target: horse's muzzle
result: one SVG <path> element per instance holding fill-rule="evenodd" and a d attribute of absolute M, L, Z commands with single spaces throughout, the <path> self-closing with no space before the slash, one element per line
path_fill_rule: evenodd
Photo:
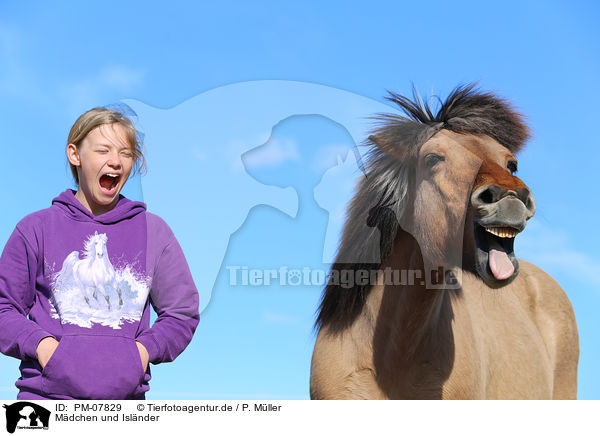
<path fill-rule="evenodd" d="M 527 220 L 533 216 L 535 212 L 535 203 L 533 197 L 528 189 L 508 190 L 499 186 L 493 185 L 476 189 L 471 196 L 471 201 L 476 213 L 479 224 L 484 227 L 500 226 L 505 227 L 511 227 L 520 232 L 525 228 Z"/>

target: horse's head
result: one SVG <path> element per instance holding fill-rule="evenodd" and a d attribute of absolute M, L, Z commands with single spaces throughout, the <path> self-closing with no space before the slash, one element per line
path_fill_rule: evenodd
<path fill-rule="evenodd" d="M 377 147 L 369 166 L 377 177 L 395 164 L 402 169 L 402 182 L 382 187 L 402 205 L 396 209 L 399 227 L 412 235 L 420 247 L 426 270 L 465 268 L 477 273 L 490 287 L 498 287 L 510 283 L 518 274 L 519 266 L 513 250 L 514 239 L 535 211 L 534 201 L 527 186 L 513 174 L 516 170 L 517 162 L 515 155 L 529 134 L 519 115 L 510 108 L 507 103 L 491 94 L 476 93 L 471 86 L 455 90 L 434 117 L 429 106 L 393 94 L 392 100 L 399 104 L 411 117 L 383 116 L 384 123 L 370 139 Z M 395 238 L 396 231 L 386 236 Z"/>
<path fill-rule="evenodd" d="M 94 246 L 95 254 L 97 258 L 102 258 L 104 255 L 104 248 L 105 246 L 103 242 L 100 238 L 99 238 L 94 241 Z"/>
<path fill-rule="evenodd" d="M 435 116 L 429 105 L 423 103 L 415 91 L 413 100 L 391 93 L 389 100 L 397 104 L 407 116 L 385 114 L 376 116 L 380 123 L 366 143 L 371 146 L 365 164 L 366 172 L 349 207 L 340 246 L 332 270 L 348 270 L 380 269 L 383 265 L 399 261 L 409 268 L 425 268 L 425 284 L 435 288 L 460 286 L 460 278 L 448 272 L 459 273 L 463 268 L 472 271 L 491 287 L 499 287 L 509 283 L 518 275 L 519 267 L 513 251 L 514 238 L 535 211 L 534 201 L 527 187 L 513 174 L 516 169 L 516 154 L 528 139 L 529 132 L 520 114 L 514 111 L 507 102 L 490 93 L 479 93 L 472 85 L 456 88 L 441 105 Z M 352 290 L 343 288 L 334 280 L 329 280 L 320 307 L 317 325 L 328 325 L 336 330 L 345 328 L 356 320 L 373 284 L 356 284 Z M 436 275 L 436 284 L 432 278 L 442 267 L 445 276 Z M 421 256 L 414 256 L 416 246 Z"/>
<path fill-rule="evenodd" d="M 413 203 L 403 223 L 417 239 L 428 258 L 434 261 L 450 267 L 459 265 L 476 273 L 491 287 L 498 287 L 509 283 L 518 275 L 519 265 L 514 253 L 514 242 L 516 235 L 524 229 L 527 221 L 535 213 L 535 203 L 527 186 L 515 174 L 517 167 L 517 159 L 511 151 L 489 136 L 454 132 L 444 129 L 435 135 L 420 148 L 416 158 L 414 178 L 415 184 L 411 191 Z"/>
<path fill-rule="evenodd" d="M 87 253 L 87 258 L 95 258 L 102 259 L 106 254 L 106 248 L 107 238 L 106 234 L 98 234 L 96 231 L 95 234 L 89 237 L 85 244 L 85 249 Z"/>

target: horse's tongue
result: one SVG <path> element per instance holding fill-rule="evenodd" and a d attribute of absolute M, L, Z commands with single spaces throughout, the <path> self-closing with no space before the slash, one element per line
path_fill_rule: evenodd
<path fill-rule="evenodd" d="M 508 256 L 506 252 L 494 249 L 489 250 L 489 265 L 492 272 L 494 276 L 497 280 L 504 280 L 510 277 L 514 272 L 514 267 Z"/>

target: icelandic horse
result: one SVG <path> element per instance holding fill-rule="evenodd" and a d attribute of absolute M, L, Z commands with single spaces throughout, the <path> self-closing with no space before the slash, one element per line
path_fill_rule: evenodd
<path fill-rule="evenodd" d="M 310 384 L 311 399 L 575 399 L 577 394 L 578 334 L 573 308 L 565 292 L 551 276 L 531 263 L 515 258 L 514 240 L 535 212 L 535 202 L 527 186 L 517 176 L 517 155 L 530 135 L 522 117 L 506 100 L 468 85 L 455 88 L 436 112 L 413 91 L 413 100 L 391 92 L 388 99 L 398 105 L 405 115 L 378 114 L 379 123 L 365 144 L 369 146 L 365 171 L 349 207 L 338 252 L 325 287 L 316 322 L 318 333 L 312 358 Z M 352 274 L 353 281 L 340 281 L 341 273 Z"/>

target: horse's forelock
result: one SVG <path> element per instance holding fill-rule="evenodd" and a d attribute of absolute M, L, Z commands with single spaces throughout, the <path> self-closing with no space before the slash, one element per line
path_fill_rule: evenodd
<path fill-rule="evenodd" d="M 514 153 L 520 151 L 531 135 L 523 115 L 514 109 L 508 101 L 490 92 L 482 92 L 476 88 L 476 84 L 468 84 L 455 87 L 444 101 L 436 97 L 440 107 L 434 115 L 431 105 L 423 100 L 413 86 L 413 100 L 392 92 L 386 98 L 397 105 L 404 115 L 380 114 L 374 118 L 380 123 L 373 136 L 378 146 L 388 150 L 407 147 L 411 149 L 418 148 L 440 129 L 445 129 L 458 133 L 483 134 L 491 137 Z"/>

